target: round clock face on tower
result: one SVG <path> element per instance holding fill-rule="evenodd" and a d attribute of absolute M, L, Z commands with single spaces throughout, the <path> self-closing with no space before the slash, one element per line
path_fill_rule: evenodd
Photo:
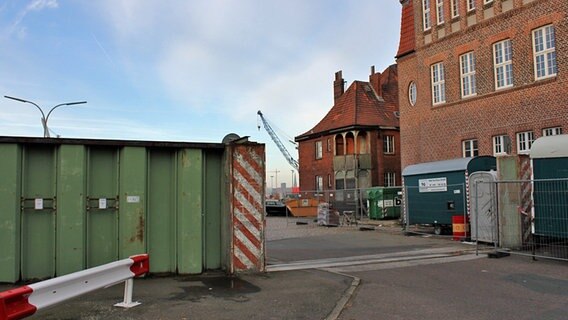
<path fill-rule="evenodd" d="M 412 82 L 410 82 L 408 89 L 408 96 L 410 104 L 413 106 L 416 104 L 417 94 L 416 88 L 416 84 L 413 80 Z"/>

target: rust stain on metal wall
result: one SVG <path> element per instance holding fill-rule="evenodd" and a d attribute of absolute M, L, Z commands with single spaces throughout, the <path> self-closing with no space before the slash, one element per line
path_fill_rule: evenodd
<path fill-rule="evenodd" d="M 138 209 L 138 222 L 136 225 L 136 231 L 134 236 L 130 238 L 130 242 L 138 242 L 142 243 L 144 240 L 145 225 L 145 221 L 143 215 L 143 211 L 142 209 Z"/>

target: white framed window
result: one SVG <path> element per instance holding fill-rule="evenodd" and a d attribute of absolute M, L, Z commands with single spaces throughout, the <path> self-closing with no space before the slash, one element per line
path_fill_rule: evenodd
<path fill-rule="evenodd" d="M 469 139 L 471 140 L 466 140 L 462 142 L 462 149 L 463 157 L 471 157 L 478 156 L 478 143 L 476 139 Z"/>
<path fill-rule="evenodd" d="M 557 66 L 555 46 L 555 30 L 552 25 L 549 25 L 533 30 L 532 34 L 533 36 L 533 51 L 534 59 L 535 79 L 537 80 L 546 78 L 556 76 L 557 72 Z"/>
<path fill-rule="evenodd" d="M 484 0 L 484 5 L 487 4 L 491 3 L 494 1 L 492 0 Z"/>
<path fill-rule="evenodd" d="M 396 176 L 395 172 L 385 172 L 384 175 L 384 186 L 387 187 L 396 186 Z"/>
<path fill-rule="evenodd" d="M 562 127 L 554 127 L 550 128 L 547 128 L 543 129 L 543 136 L 549 136 L 558 135 L 562 134 Z"/>
<path fill-rule="evenodd" d="M 327 152 L 331 152 L 331 139 L 329 138 L 327 138 Z"/>
<path fill-rule="evenodd" d="M 386 135 L 384 136 L 383 137 L 383 152 L 386 154 L 393 154 L 395 153 L 394 142 L 394 136 L 390 135 Z"/>
<path fill-rule="evenodd" d="M 444 0 L 436 0 L 436 6 L 437 20 L 437 24 L 443 24 L 444 22 Z"/>
<path fill-rule="evenodd" d="M 445 103 L 446 98 L 445 93 L 445 81 L 444 68 L 443 63 L 437 63 L 431 66 L 431 71 L 432 93 L 432 99 L 433 105 L 442 104 L 440 103 Z"/>
<path fill-rule="evenodd" d="M 423 26 L 425 32 L 431 28 L 430 11 L 430 0 L 422 0 L 423 16 Z"/>
<path fill-rule="evenodd" d="M 468 97 L 476 95 L 476 82 L 475 59 L 474 52 L 469 52 L 460 56 L 460 61 L 461 83 L 461 93 L 462 97 Z"/>
<path fill-rule="evenodd" d="M 519 154 L 524 153 L 528 153 L 529 152 L 531 147 L 534 140 L 534 135 L 532 131 L 525 131 L 527 132 L 523 132 L 517 133 L 517 153 Z"/>
<path fill-rule="evenodd" d="M 493 137 L 493 152 L 494 156 L 500 155 L 504 155 L 508 153 L 509 145 L 509 139 L 507 135 L 499 135 Z"/>
<path fill-rule="evenodd" d="M 323 177 L 321 176 L 315 176 L 315 179 L 316 191 L 319 192 L 323 191 Z"/>
<path fill-rule="evenodd" d="M 512 53 L 511 39 L 507 39 L 502 41 L 498 42 L 493 45 L 494 61 L 494 72 L 496 89 L 500 89 L 509 87 L 513 86 L 513 76 Z"/>
<path fill-rule="evenodd" d="M 451 8 L 452 18 L 458 17 L 459 15 L 459 4 L 460 0 L 451 0 Z"/>
<path fill-rule="evenodd" d="M 408 96 L 409 101 L 412 106 L 415 106 L 417 97 L 417 91 L 416 84 L 413 80 L 409 85 L 408 89 L 408 93 L 409 97 Z"/>
<path fill-rule="evenodd" d="M 318 159 L 322 159 L 323 151 L 322 141 L 316 141 L 315 144 L 315 158 Z"/>
<path fill-rule="evenodd" d="M 468 12 L 471 11 L 475 10 L 476 6 L 476 0 L 467 0 L 467 10 Z"/>

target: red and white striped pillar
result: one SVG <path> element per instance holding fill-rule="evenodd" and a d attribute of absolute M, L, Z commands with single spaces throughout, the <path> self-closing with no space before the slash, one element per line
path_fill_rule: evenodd
<path fill-rule="evenodd" d="M 522 233 L 523 241 L 529 241 L 529 240 L 533 226 L 533 220 L 534 218 L 532 192 L 533 186 L 532 182 L 533 178 L 532 171 L 531 160 L 528 155 L 519 155 L 519 161 L 520 165 L 519 174 L 519 178 L 521 181 L 521 204 L 519 210 L 522 216 Z"/>
<path fill-rule="evenodd" d="M 265 145 L 250 142 L 242 144 L 232 144 L 231 149 L 231 187 L 232 246 L 231 259 L 231 272 L 261 272 L 265 270 L 265 241 L 264 237 L 265 223 L 264 205 L 265 193 Z"/>

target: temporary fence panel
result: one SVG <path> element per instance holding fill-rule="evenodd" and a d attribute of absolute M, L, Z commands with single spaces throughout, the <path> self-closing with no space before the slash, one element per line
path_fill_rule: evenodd
<path fill-rule="evenodd" d="M 558 238 L 559 241 L 565 241 L 568 245 L 568 179 L 559 179 L 545 180 L 535 179 L 533 182 L 533 205 L 534 209 L 533 216 L 534 224 L 533 231 L 535 235 L 553 238 Z"/>
<path fill-rule="evenodd" d="M 566 168 L 567 158 L 563 158 L 562 143 L 555 141 L 551 144 L 539 144 L 537 139 L 535 150 L 531 150 L 532 166 L 529 157 L 524 155 L 498 157 L 498 165 L 499 181 L 492 182 L 488 180 L 478 183 L 478 187 L 493 193 L 492 198 L 497 200 L 497 219 L 494 223 L 494 228 L 498 230 L 497 244 L 499 249 L 516 254 L 557 259 L 568 260 L 568 175 Z M 565 151 L 568 158 L 568 143 Z M 550 157 L 551 151 L 554 156 Z"/>
<path fill-rule="evenodd" d="M 499 218 L 495 223 L 495 228 L 499 229 L 498 242 L 498 247 L 502 250 L 516 254 L 564 260 L 568 260 L 568 239 L 565 232 L 568 228 L 568 179 L 551 179 L 549 180 L 524 180 L 488 182 L 488 186 L 499 200 Z M 523 211 L 524 203 L 522 193 L 523 187 L 527 184 L 534 185 L 534 199 L 532 212 Z M 524 222 L 525 218 L 534 223 L 531 232 L 525 237 L 520 231 Z"/>

